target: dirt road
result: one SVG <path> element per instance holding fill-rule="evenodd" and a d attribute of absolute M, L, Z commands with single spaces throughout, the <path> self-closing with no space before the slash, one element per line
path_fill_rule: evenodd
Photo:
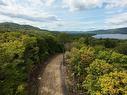
<path fill-rule="evenodd" d="M 37 78 L 40 80 L 39 86 L 40 84 L 39 89 L 38 95 L 64 95 L 62 89 L 62 83 L 61 74 L 60 65 L 62 61 L 62 54 L 59 55 L 57 55 L 50 59 L 49 62 L 45 63 L 46 64 L 47 64 L 45 68 L 40 75 L 41 76 Z"/>

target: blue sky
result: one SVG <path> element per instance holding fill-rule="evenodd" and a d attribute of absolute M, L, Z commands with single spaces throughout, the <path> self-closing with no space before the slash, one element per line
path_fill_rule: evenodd
<path fill-rule="evenodd" d="M 117 28 L 126 27 L 127 25 L 127 0 L 0 0 L 0 22 L 13 22 L 21 24 L 27 24 L 42 28 L 43 29 L 53 30 L 62 31 L 88 31 L 102 29 L 106 29 Z"/>

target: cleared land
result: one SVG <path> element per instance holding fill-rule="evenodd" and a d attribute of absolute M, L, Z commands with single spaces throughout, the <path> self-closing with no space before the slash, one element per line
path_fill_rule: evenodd
<path fill-rule="evenodd" d="M 50 59 L 46 64 L 47 64 L 45 68 L 38 79 L 40 80 L 39 92 L 38 95 L 64 95 L 62 89 L 62 81 L 61 74 L 61 70 L 60 68 L 63 57 L 61 53 L 60 55 L 57 55 Z"/>

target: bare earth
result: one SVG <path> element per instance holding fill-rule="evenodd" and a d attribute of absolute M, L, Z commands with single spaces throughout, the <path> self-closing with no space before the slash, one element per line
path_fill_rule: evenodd
<path fill-rule="evenodd" d="M 60 65 L 62 61 L 62 54 L 59 55 L 57 55 L 50 59 L 48 63 L 45 64 L 47 64 L 44 70 L 43 72 L 42 70 L 42 72 L 39 78 L 38 78 L 40 81 L 39 86 L 40 84 L 39 89 L 38 95 L 64 95 L 62 89 L 62 81 L 61 76 Z"/>

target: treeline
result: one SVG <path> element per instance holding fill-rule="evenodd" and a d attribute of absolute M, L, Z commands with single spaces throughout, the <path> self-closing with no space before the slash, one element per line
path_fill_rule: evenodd
<path fill-rule="evenodd" d="M 109 39 L 96 39 L 89 37 L 82 37 L 84 38 L 77 39 L 69 46 L 71 46 L 66 53 L 66 63 L 68 70 L 67 69 L 69 78 L 68 80 L 69 90 L 69 94 L 72 95 L 127 95 L 127 57 L 126 53 L 127 49 L 125 48 L 123 48 L 127 46 L 126 41 L 115 40 Z"/>
<path fill-rule="evenodd" d="M 52 54 L 54 54 L 62 51 L 63 48 L 61 43 L 58 41 L 57 37 L 52 34 L 47 32 L 38 31 L 24 32 L 26 31 L 18 32 L 4 31 L 0 33 L 0 94 L 3 95 L 28 95 L 28 89 L 27 91 L 28 85 L 28 78 L 30 73 L 36 65 L 45 60 Z"/>
<path fill-rule="evenodd" d="M 88 46 L 101 48 L 111 49 L 119 53 L 127 55 L 127 48 L 126 50 L 127 46 L 127 40 L 123 40 L 113 39 L 97 39 L 92 37 L 92 35 L 76 35 L 78 36 L 74 35 L 69 35 L 69 41 L 73 44 L 69 44 L 69 46 L 68 46 L 71 50 L 71 48 L 76 46 L 77 45 L 81 47 L 81 46 L 76 43 L 80 43 L 81 45 L 85 45 L 84 44 Z M 68 47 L 67 49 L 68 51 Z"/>

